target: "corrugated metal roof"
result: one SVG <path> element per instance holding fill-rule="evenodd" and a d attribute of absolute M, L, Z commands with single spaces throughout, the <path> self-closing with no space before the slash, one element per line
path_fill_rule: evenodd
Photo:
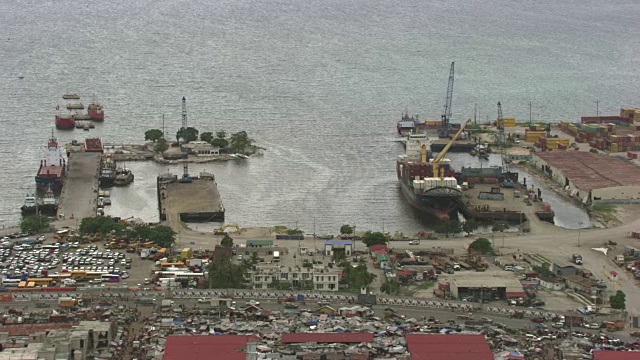
<path fill-rule="evenodd" d="M 485 338 L 484 335 L 466 335 L 444 334 L 407 334 L 406 339 L 407 347 L 411 355 L 411 360 L 493 360 L 493 355 Z"/>
<path fill-rule="evenodd" d="M 557 169 L 566 177 L 572 181 L 581 191 L 588 191 L 611 187 L 640 185 L 640 168 L 629 163 L 615 158 L 611 156 L 580 151 L 553 151 L 536 153 L 538 157 Z"/>
<path fill-rule="evenodd" d="M 257 340 L 255 336 L 239 335 L 187 335 L 183 336 L 167 336 L 163 360 L 180 360 L 184 359 L 195 360 L 208 360 L 214 358 L 218 358 L 228 360 L 246 360 L 246 344 Z"/>
<path fill-rule="evenodd" d="M 388 250 L 387 246 L 386 246 L 382 244 L 375 244 L 370 247 L 370 251 L 374 252 L 378 250 L 385 249 L 383 250 Z"/>
<path fill-rule="evenodd" d="M 286 333 L 282 335 L 281 343 L 303 343 L 307 342 L 326 343 L 369 343 L 373 342 L 373 333 Z"/>
<path fill-rule="evenodd" d="M 610 351 L 593 351 L 593 359 L 596 360 L 636 360 L 640 359 L 640 352 L 632 352 Z"/>

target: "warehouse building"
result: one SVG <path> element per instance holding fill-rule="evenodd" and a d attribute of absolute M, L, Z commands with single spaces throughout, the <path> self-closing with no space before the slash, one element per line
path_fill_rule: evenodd
<path fill-rule="evenodd" d="M 478 301 L 482 300 L 486 301 L 503 300 L 514 298 L 524 297 L 525 295 L 522 284 L 517 279 L 506 277 L 490 276 L 479 274 L 476 276 L 468 276 L 471 274 L 465 274 L 465 278 L 453 278 L 450 282 L 450 287 L 451 293 L 454 299 L 463 300 Z"/>
<path fill-rule="evenodd" d="M 350 256 L 354 250 L 354 245 L 352 241 L 332 240 L 330 241 L 325 241 L 324 246 L 324 252 L 326 256 L 333 256 L 337 253 L 342 253 L 346 256 Z"/>
<path fill-rule="evenodd" d="M 640 168 L 626 161 L 608 155 L 577 151 L 549 151 L 535 154 L 532 159 L 532 164 L 537 168 L 565 187 L 566 191 L 573 197 L 577 198 L 584 203 L 640 203 Z"/>

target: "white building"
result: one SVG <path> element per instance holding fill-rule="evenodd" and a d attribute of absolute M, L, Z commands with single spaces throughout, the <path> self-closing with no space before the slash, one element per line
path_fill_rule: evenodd
<path fill-rule="evenodd" d="M 316 265 L 312 268 L 300 267 L 296 266 L 292 267 L 279 266 L 276 264 L 266 264 L 264 265 L 258 264 L 255 271 L 250 274 L 253 289 L 272 289 L 275 282 L 288 282 L 292 284 L 293 289 L 301 289 L 305 284 L 311 282 L 313 290 L 322 291 L 338 291 L 339 276 L 339 272 Z"/>
<path fill-rule="evenodd" d="M 214 147 L 210 144 L 204 141 L 193 141 L 181 146 L 186 149 L 191 154 L 199 156 L 216 156 L 220 155 L 220 148 Z"/>
<path fill-rule="evenodd" d="M 326 256 L 333 256 L 337 252 L 344 252 L 344 256 L 351 256 L 353 249 L 353 245 L 354 247 L 353 241 L 337 240 L 331 240 L 329 241 L 325 241 L 324 246 L 324 252 Z"/>

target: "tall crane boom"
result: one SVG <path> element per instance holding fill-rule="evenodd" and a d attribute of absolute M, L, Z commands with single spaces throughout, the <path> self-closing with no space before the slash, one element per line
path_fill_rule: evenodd
<path fill-rule="evenodd" d="M 454 67 L 455 63 L 453 61 L 451 64 L 449 77 L 447 90 L 446 99 L 442 116 L 442 128 L 439 135 L 441 137 L 448 137 L 450 127 L 450 123 L 452 103 L 453 90 L 454 80 Z"/>
<path fill-rule="evenodd" d="M 498 141 L 501 148 L 501 157 L 502 163 L 503 173 L 509 174 L 510 173 L 508 156 L 506 152 L 506 142 L 504 128 L 504 121 L 501 103 L 498 101 L 498 115 L 497 119 L 496 124 L 498 131 Z"/>
<path fill-rule="evenodd" d="M 439 177 L 439 165 L 440 161 L 444 158 L 453 144 L 463 132 L 467 125 L 469 125 L 473 120 L 469 119 L 462 124 L 460 128 L 452 138 L 446 145 L 443 149 L 432 162 L 433 177 Z"/>
<path fill-rule="evenodd" d="M 181 182 L 192 182 L 191 178 L 189 174 L 188 165 L 188 155 L 186 147 L 183 147 L 183 152 L 182 156 L 183 162 L 183 174 Z M 182 102 L 182 128 L 185 133 L 188 126 L 187 120 L 187 116 L 186 99 L 183 95 Z"/>

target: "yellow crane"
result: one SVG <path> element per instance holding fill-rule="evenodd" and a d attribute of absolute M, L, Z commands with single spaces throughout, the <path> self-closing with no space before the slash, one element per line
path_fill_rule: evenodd
<path fill-rule="evenodd" d="M 434 160 L 432 161 L 433 177 L 437 178 L 440 177 L 444 177 L 440 173 L 439 164 L 440 162 L 448 152 L 448 151 L 453 144 L 458 138 L 464 130 L 473 120 L 469 119 L 462 124 L 460 128 L 452 138 Z M 423 156 L 426 158 L 426 147 L 425 147 Z M 424 158 L 423 161 L 427 161 Z"/>

